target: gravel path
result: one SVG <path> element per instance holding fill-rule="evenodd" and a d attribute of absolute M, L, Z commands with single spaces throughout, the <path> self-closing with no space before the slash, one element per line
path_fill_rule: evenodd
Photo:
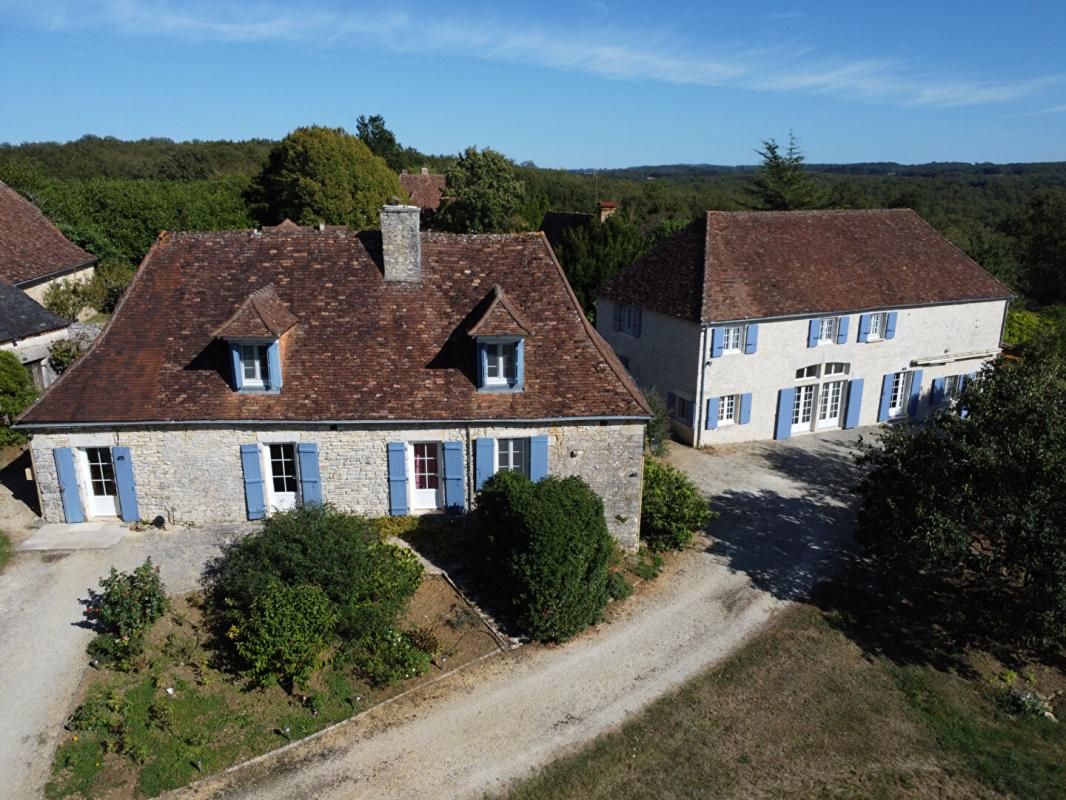
<path fill-rule="evenodd" d="M 74 696 L 88 660 L 84 649 L 94 634 L 79 626 L 82 608 L 77 600 L 114 566 L 125 571 L 139 564 L 149 555 L 161 568 L 162 577 L 170 594 L 196 589 L 204 563 L 219 552 L 222 543 L 233 538 L 231 532 L 179 529 L 173 531 L 132 533 L 112 549 L 46 553 L 18 552 L 0 577 L 0 721 L 0 776 L 4 776 L 0 795 L 11 800 L 40 797 L 49 775 L 51 760 L 62 725 L 72 707 Z"/>
<path fill-rule="evenodd" d="M 783 443 L 738 446 L 711 454 L 676 448 L 669 455 L 715 497 L 722 516 L 713 528 L 716 538 L 678 560 L 677 568 L 628 603 L 620 617 L 559 648 L 530 647 L 487 661 L 386 706 L 376 708 L 310 742 L 172 796 L 183 798 L 349 798 L 476 797 L 502 789 L 544 763 L 612 728 L 656 698 L 734 651 L 791 599 L 798 598 L 848 553 L 854 511 L 846 490 L 858 477 L 849 455 L 854 432 L 799 438 Z"/>

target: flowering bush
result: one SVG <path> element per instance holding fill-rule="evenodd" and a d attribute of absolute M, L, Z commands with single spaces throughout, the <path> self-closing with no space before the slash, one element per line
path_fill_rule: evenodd
<path fill-rule="evenodd" d="M 100 592 L 90 589 L 88 597 L 80 601 L 85 607 L 83 615 L 99 635 L 89 645 L 90 654 L 121 669 L 129 669 L 144 649 L 144 637 L 150 626 L 163 615 L 169 606 L 158 568 L 149 559 L 131 572 L 120 572 L 112 568 L 109 576 L 100 580 Z"/>

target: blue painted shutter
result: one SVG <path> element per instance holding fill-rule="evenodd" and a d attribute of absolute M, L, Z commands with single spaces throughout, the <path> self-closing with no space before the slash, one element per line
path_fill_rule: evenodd
<path fill-rule="evenodd" d="M 891 395 L 894 373 L 889 373 L 884 375 L 878 417 L 878 422 L 884 422 L 888 420 L 891 400 Z"/>
<path fill-rule="evenodd" d="M 739 424 L 749 424 L 750 422 L 751 413 L 752 393 L 744 393 L 740 395 L 740 401 Z"/>
<path fill-rule="evenodd" d="M 462 509 L 465 505 L 464 473 L 463 458 L 463 444 L 459 441 L 445 441 L 442 446 L 443 454 L 445 500 L 446 507 L 456 509 Z"/>
<path fill-rule="evenodd" d="M 860 316 L 858 338 L 858 342 L 863 343 L 869 342 L 868 341 L 871 325 L 871 314 L 864 314 Z"/>
<path fill-rule="evenodd" d="M 240 447 L 244 479 L 247 513 L 249 520 L 256 520 L 264 518 L 266 513 L 264 484 L 261 472 L 259 445 L 251 444 L 242 444 Z"/>
<path fill-rule="evenodd" d="M 676 396 L 673 392 L 668 392 L 666 397 L 666 401 L 667 407 L 668 412 L 673 412 L 676 407 Z"/>
<path fill-rule="evenodd" d="M 861 410 L 861 405 L 864 383 L 864 379 L 860 378 L 849 380 L 847 400 L 847 407 L 844 428 L 849 429 L 857 427 L 859 423 Z"/>
<path fill-rule="evenodd" d="M 694 402 L 690 402 L 688 406 L 688 412 L 685 421 L 690 428 L 694 428 L 695 414 L 695 410 L 696 406 Z"/>
<path fill-rule="evenodd" d="M 524 387 L 524 363 L 525 359 L 524 352 L 524 339 L 520 339 L 516 344 L 516 382 L 515 387 L 521 391 Z"/>
<path fill-rule="evenodd" d="M 935 407 L 940 405 L 944 402 L 945 386 L 945 378 L 933 378 L 930 397 L 930 406 Z"/>
<path fill-rule="evenodd" d="M 917 415 L 921 396 L 923 375 L 923 370 L 914 370 L 911 374 L 910 396 L 908 403 L 908 414 L 913 417 Z"/>
<path fill-rule="evenodd" d="M 788 439 L 791 433 L 792 415 L 796 391 L 794 387 L 790 387 L 780 390 L 778 399 L 777 416 L 775 432 L 775 439 Z"/>
<path fill-rule="evenodd" d="M 530 479 L 533 481 L 539 481 L 548 476 L 548 438 L 545 434 L 538 436 L 534 436 L 530 438 Z"/>
<path fill-rule="evenodd" d="M 720 398 L 714 397 L 708 399 L 706 403 L 706 409 L 705 428 L 711 430 L 716 429 L 718 424 L 718 416 L 720 404 Z"/>
<path fill-rule="evenodd" d="M 635 325 L 632 332 L 637 339 L 641 336 L 642 324 L 642 309 L 639 307 L 635 307 L 632 313 L 635 319 Z"/>
<path fill-rule="evenodd" d="M 230 341 L 229 345 L 232 368 L 232 385 L 235 391 L 241 390 L 243 386 L 243 368 L 241 360 L 241 353 L 240 344 Z"/>
<path fill-rule="evenodd" d="M 483 388 L 486 382 L 488 353 L 487 352 L 487 345 L 478 341 L 477 346 L 477 352 L 478 367 L 477 384 L 478 388 Z"/>
<path fill-rule="evenodd" d="M 495 443 L 493 438 L 477 438 L 475 442 L 475 490 L 480 491 L 486 481 L 495 474 Z"/>
<path fill-rule="evenodd" d="M 126 447 L 112 447 L 111 452 L 119 501 L 120 516 L 123 521 L 132 522 L 140 520 L 130 449 Z"/>
<path fill-rule="evenodd" d="M 754 354 L 757 352 L 759 324 L 750 324 L 746 326 L 745 337 L 745 354 Z"/>
<path fill-rule="evenodd" d="M 617 302 L 613 304 L 613 329 L 616 331 L 621 331 L 623 326 L 622 315 L 622 305 Z"/>
<path fill-rule="evenodd" d="M 298 443 L 296 447 L 299 466 L 299 473 L 301 501 L 304 505 L 322 505 L 322 490 L 319 465 L 318 446 L 314 443 Z"/>
<path fill-rule="evenodd" d="M 280 389 L 282 386 L 282 374 L 280 356 L 280 342 L 276 340 L 268 346 L 267 355 L 269 375 L 267 383 L 269 389 Z"/>
<path fill-rule="evenodd" d="M 406 446 L 404 442 L 388 442 L 387 447 L 387 459 L 389 490 L 389 513 L 393 516 L 402 516 L 408 513 L 407 481 L 406 470 Z"/>
<path fill-rule="evenodd" d="M 812 319 L 809 323 L 807 347 L 811 348 L 818 346 L 820 321 L 817 319 Z"/>
<path fill-rule="evenodd" d="M 724 330 L 720 328 L 714 328 L 712 331 L 711 357 L 716 358 L 722 356 L 724 347 Z"/>
<path fill-rule="evenodd" d="M 894 311 L 887 314 L 887 319 L 883 338 L 887 340 L 894 338 L 896 332 L 898 313 Z"/>
<path fill-rule="evenodd" d="M 849 323 L 850 317 L 846 316 L 838 317 L 838 327 L 836 339 L 836 344 L 846 344 L 849 330 Z"/>
<path fill-rule="evenodd" d="M 85 517 L 77 481 L 73 452 L 70 448 L 54 448 L 53 454 L 56 465 L 58 479 L 65 519 L 66 523 L 80 523 L 85 521 Z"/>

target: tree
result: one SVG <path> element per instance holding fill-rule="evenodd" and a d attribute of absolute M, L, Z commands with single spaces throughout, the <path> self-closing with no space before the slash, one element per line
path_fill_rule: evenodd
<path fill-rule="evenodd" d="M 523 222 L 518 212 L 525 198 L 525 185 L 517 178 L 514 164 L 500 153 L 488 148 L 481 150 L 471 146 L 460 154 L 455 164 L 446 171 L 447 193 L 452 199 L 442 209 L 437 218 L 437 225 L 443 229 L 464 233 L 482 233 L 509 232 L 522 229 Z"/>
<path fill-rule="evenodd" d="M 1049 303 L 1066 301 L 1066 226 L 1062 225 L 1066 217 L 1066 190 L 1050 189 L 1039 192 L 1031 198 L 1024 212 L 1014 217 L 1008 224 L 1010 232 L 1017 238 L 1021 277 L 1027 291 L 1041 301 Z"/>
<path fill-rule="evenodd" d="M 37 396 L 30 374 L 16 356 L 8 351 L 0 351 L 0 445 L 9 444 L 21 444 L 27 439 L 24 435 L 9 428 L 12 423 L 33 401 Z"/>
<path fill-rule="evenodd" d="M 614 275 L 637 260 L 645 251 L 645 240 L 635 226 L 616 216 L 612 216 L 604 222 L 593 220 L 586 225 L 578 225 L 570 228 L 564 234 L 557 253 L 573 289 L 587 312 L 593 311 L 594 292 Z"/>
<path fill-rule="evenodd" d="M 403 195 L 397 175 L 358 138 L 340 129 L 313 126 L 296 129 L 271 150 L 267 164 L 254 180 L 249 190 L 249 200 L 257 217 L 263 224 L 275 224 L 287 218 L 301 224 L 313 224 L 323 221 L 330 224 L 346 224 L 354 228 L 376 227 L 380 208 L 390 197 Z"/>
<path fill-rule="evenodd" d="M 386 127 L 384 118 L 380 115 L 367 116 L 361 115 L 357 118 L 356 131 L 358 137 L 370 150 L 373 154 L 384 159 L 392 170 L 398 172 L 404 167 L 402 149 L 392 131 Z"/>
<path fill-rule="evenodd" d="M 1066 640 L 1066 480 L 1066 362 L 1050 351 L 1031 351 L 1019 362 L 999 363 L 966 385 L 956 410 L 939 410 L 927 425 L 885 429 L 876 444 L 866 445 L 860 460 L 871 468 L 860 487 L 863 503 L 859 517 L 859 538 L 884 573 L 897 577 L 912 574 L 906 567 L 941 577 L 958 592 L 961 607 L 979 607 L 999 642 L 1064 648 Z"/>
<path fill-rule="evenodd" d="M 784 153 L 774 139 L 763 140 L 763 150 L 756 150 L 762 161 L 753 183 L 751 192 L 755 200 L 755 207 L 768 210 L 788 210 L 820 208 L 825 204 L 824 192 L 805 170 L 803 154 L 794 135 L 790 131 L 788 147 Z"/>

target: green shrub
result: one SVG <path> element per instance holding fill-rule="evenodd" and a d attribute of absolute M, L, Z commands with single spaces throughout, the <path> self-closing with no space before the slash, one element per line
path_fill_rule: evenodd
<path fill-rule="evenodd" d="M 349 653 L 353 665 L 357 671 L 373 685 L 380 686 L 425 674 L 431 664 L 432 654 L 419 649 L 414 643 L 411 636 L 386 624 L 369 630 L 352 644 Z"/>
<path fill-rule="evenodd" d="M 129 669 L 144 649 L 144 637 L 150 626 L 162 616 L 169 606 L 158 567 L 154 566 L 149 556 L 142 565 L 129 572 L 120 572 L 112 568 L 109 576 L 100 580 L 101 591 L 89 590 L 89 597 L 80 601 L 85 607 L 83 614 L 99 635 L 89 645 L 90 654 L 121 669 Z"/>
<path fill-rule="evenodd" d="M 488 480 L 479 496 L 475 522 L 492 549 L 499 572 L 499 585 L 514 607 L 519 625 L 538 641 L 563 641 L 598 620 L 608 600 L 607 582 L 614 543 L 607 530 L 602 501 L 580 477 L 548 478 L 536 483 L 517 473 L 503 472 Z"/>
<path fill-rule="evenodd" d="M 681 550 L 690 543 L 695 532 L 703 528 L 718 515 L 710 510 L 708 502 L 700 495 L 699 491 L 683 472 L 671 466 L 649 458 L 645 463 L 641 520 L 641 539 L 651 551 Z"/>
<path fill-rule="evenodd" d="M 609 573 L 607 587 L 609 596 L 613 600 L 622 600 L 633 594 L 633 585 L 626 579 L 622 573 L 613 571 Z"/>
<path fill-rule="evenodd" d="M 0 445 L 24 443 L 27 439 L 25 435 L 9 428 L 14 421 L 38 396 L 28 371 L 14 354 L 8 351 L 0 351 Z"/>
<path fill-rule="evenodd" d="M 288 585 L 275 581 L 268 584 L 254 600 L 242 623 L 231 630 L 238 652 L 247 664 L 250 677 L 262 684 L 276 681 L 290 684 L 306 680 L 333 639 L 338 613 L 326 594 L 317 586 L 306 584 Z"/>
<path fill-rule="evenodd" d="M 56 282 L 49 286 L 45 293 L 42 304 L 50 311 L 62 318 L 69 320 L 76 320 L 80 312 L 87 304 L 84 295 L 84 284 L 64 279 Z"/>
<path fill-rule="evenodd" d="M 63 339 L 52 344 L 49 349 L 49 365 L 57 375 L 64 373 L 84 352 L 83 342 L 79 339 Z"/>
<path fill-rule="evenodd" d="M 670 441 L 671 431 L 670 420 L 665 401 L 660 391 L 654 387 L 650 389 L 645 389 L 644 393 L 652 412 L 652 416 L 645 428 L 645 448 L 655 456 L 662 456 L 666 450 L 666 442 Z"/>
<path fill-rule="evenodd" d="M 111 259 L 103 261 L 95 268 L 93 277 L 80 291 L 80 296 L 83 303 L 91 306 L 98 311 L 105 313 L 113 312 L 123 293 L 132 280 L 135 273 L 134 268 L 124 261 Z"/>
<path fill-rule="evenodd" d="M 652 580 L 658 577 L 664 565 L 664 560 L 658 553 L 650 551 L 646 546 L 642 546 L 637 554 L 630 559 L 626 568 L 632 573 L 643 580 Z"/>
<path fill-rule="evenodd" d="M 12 556 L 12 543 L 8 535 L 4 532 L 0 532 L 0 570 L 1 572 Z"/>

